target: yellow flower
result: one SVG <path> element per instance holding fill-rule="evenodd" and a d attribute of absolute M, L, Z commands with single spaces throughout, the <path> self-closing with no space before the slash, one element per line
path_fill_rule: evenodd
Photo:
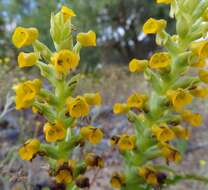
<path fill-rule="evenodd" d="M 206 59 L 200 58 L 199 58 L 190 65 L 193 67 L 197 67 L 201 68 L 205 67 L 206 63 Z"/>
<path fill-rule="evenodd" d="M 84 96 L 86 100 L 89 105 L 100 105 L 102 101 L 102 97 L 101 97 L 100 93 L 88 93 L 84 94 Z"/>
<path fill-rule="evenodd" d="M 130 72 L 139 72 L 144 71 L 144 70 L 146 67 L 147 66 L 148 62 L 149 61 L 145 60 L 132 59 L 129 64 L 129 68 Z"/>
<path fill-rule="evenodd" d="M 201 98 L 208 98 L 208 88 L 203 87 L 199 86 L 198 86 L 195 88 L 190 90 L 191 94 L 196 97 Z"/>
<path fill-rule="evenodd" d="M 63 169 L 59 171 L 58 171 L 55 177 L 55 181 L 58 183 L 65 183 L 63 184 L 71 183 L 73 179 L 73 177 L 71 171 L 68 169 Z"/>
<path fill-rule="evenodd" d="M 204 40 L 202 41 L 196 42 L 192 42 L 191 47 L 192 52 L 202 58 L 207 58 L 208 56 L 208 40 Z"/>
<path fill-rule="evenodd" d="M 111 137 L 109 141 L 109 144 L 113 146 L 113 145 L 117 145 L 119 141 L 120 137 L 121 136 L 117 136 L 115 135 Z"/>
<path fill-rule="evenodd" d="M 79 117 L 86 116 L 88 115 L 90 110 L 89 109 L 89 105 L 88 105 L 86 100 L 85 98 L 81 96 L 77 96 L 76 98 L 69 97 L 67 100 L 67 105 L 70 116 L 73 117 L 77 118 Z"/>
<path fill-rule="evenodd" d="M 153 185 L 157 185 L 158 183 L 157 177 L 157 173 L 155 169 L 149 166 L 142 166 L 144 167 L 140 167 L 138 170 L 138 172 L 139 176 L 143 177 L 147 183 Z"/>
<path fill-rule="evenodd" d="M 208 83 L 208 71 L 206 70 L 199 70 L 199 76 L 200 80 L 204 82 L 204 83 Z"/>
<path fill-rule="evenodd" d="M 29 160 L 28 161 L 33 159 L 35 155 L 39 150 L 40 146 L 40 144 L 39 140 L 35 139 L 30 139 L 26 141 L 24 145 L 20 148 L 19 149 L 18 154 L 19 152 L 19 157 L 20 155 L 21 159 L 25 160 Z"/>
<path fill-rule="evenodd" d="M 143 32 L 146 34 L 155 34 L 162 31 L 162 30 L 166 28 L 167 22 L 163 19 L 157 20 L 153 18 L 149 18 L 145 23 L 143 27 Z"/>
<path fill-rule="evenodd" d="M 113 108 L 113 110 L 114 114 L 118 114 L 127 113 L 129 110 L 129 106 L 127 104 L 123 103 L 116 103 Z"/>
<path fill-rule="evenodd" d="M 188 129 L 183 127 L 179 125 L 172 127 L 172 129 L 174 132 L 177 138 L 184 139 L 184 140 L 188 140 L 190 135 L 190 134 Z"/>
<path fill-rule="evenodd" d="M 76 15 L 73 10 L 65 6 L 62 6 L 61 10 L 61 14 L 62 13 L 64 17 L 64 21 L 66 22 L 69 18 L 76 16 Z"/>
<path fill-rule="evenodd" d="M 135 148 L 136 144 L 136 136 L 132 135 L 128 135 L 124 134 L 122 135 L 121 135 L 119 140 L 118 142 L 118 146 L 121 151 L 129 150 L 133 150 Z"/>
<path fill-rule="evenodd" d="M 38 38 L 38 30 L 35 28 L 29 28 L 17 27 L 14 32 L 12 37 L 12 41 L 14 45 L 18 48 L 19 48 L 30 45 Z"/>
<path fill-rule="evenodd" d="M 61 140 L 65 137 L 65 133 L 66 131 L 63 125 L 61 124 L 63 123 L 58 122 L 54 125 L 50 124 L 51 123 L 46 123 L 44 126 L 44 130 L 43 130 L 45 135 L 46 141 L 49 142 L 56 142 L 57 140 Z"/>
<path fill-rule="evenodd" d="M 79 62 L 79 55 L 78 55 L 72 51 L 66 49 L 62 49 L 64 50 L 60 50 L 57 54 L 56 52 L 52 57 L 52 63 L 57 71 L 61 73 L 65 73 L 65 74 L 70 70 L 74 69 L 78 66 Z"/>
<path fill-rule="evenodd" d="M 116 189 L 120 189 L 125 183 L 125 175 L 122 173 L 114 172 L 112 175 L 110 182 L 112 187 Z"/>
<path fill-rule="evenodd" d="M 163 142 L 171 141 L 171 140 L 175 139 L 175 135 L 173 131 L 166 125 L 168 124 L 160 124 L 162 125 L 157 126 L 159 125 L 153 125 L 153 127 L 151 129 L 152 132 L 156 137 L 158 141 Z"/>
<path fill-rule="evenodd" d="M 89 141 L 90 143 L 96 145 L 94 144 L 99 144 L 101 141 L 103 137 L 103 132 L 98 128 L 96 128 L 92 126 L 84 126 L 86 127 L 82 127 L 80 130 L 81 135 Z"/>
<path fill-rule="evenodd" d="M 130 108 L 135 108 L 140 109 L 142 108 L 144 104 L 147 99 L 147 96 L 143 95 L 139 93 L 134 93 L 134 94 L 128 97 L 127 104 Z"/>
<path fill-rule="evenodd" d="M 181 155 L 179 151 L 172 146 L 168 144 L 164 143 L 163 143 L 161 147 L 161 150 L 164 157 L 169 161 L 177 162 L 181 160 Z"/>
<path fill-rule="evenodd" d="M 190 92 L 184 89 L 180 89 L 180 88 L 176 90 L 169 90 L 167 93 L 167 95 L 170 99 L 173 106 L 176 110 L 177 111 L 179 111 L 184 107 L 192 102 L 192 95 L 189 93 Z"/>
<path fill-rule="evenodd" d="M 174 0 L 157 0 L 158 5 L 159 4 L 163 3 L 164 4 L 169 4 Z"/>
<path fill-rule="evenodd" d="M 37 61 L 38 59 L 38 54 L 33 52 L 34 53 L 28 53 L 20 52 L 18 56 L 18 64 L 20 68 L 33 66 Z"/>
<path fill-rule="evenodd" d="M 58 183 L 65 183 L 63 184 L 71 183 L 73 179 L 74 173 L 74 171 L 76 167 L 76 161 L 74 160 L 68 160 L 68 162 L 66 162 L 63 160 L 58 160 L 57 163 L 57 167 L 58 167 L 55 174 L 55 181 Z"/>
<path fill-rule="evenodd" d="M 85 162 L 87 166 L 96 167 L 102 168 L 104 167 L 104 163 L 103 159 L 99 156 L 93 153 L 87 153 L 85 156 Z"/>
<path fill-rule="evenodd" d="M 85 47 L 92 46 L 96 46 L 96 35 L 94 31 L 89 31 L 86 33 L 79 33 L 77 36 L 77 40 L 81 45 Z"/>
<path fill-rule="evenodd" d="M 165 68 L 169 66 L 171 63 L 171 55 L 170 57 L 169 53 L 165 52 L 158 52 L 160 53 L 156 53 L 151 56 L 149 64 L 150 68 L 157 69 Z"/>
<path fill-rule="evenodd" d="M 30 107 L 36 96 L 38 94 L 41 87 L 41 81 L 39 79 L 35 79 L 31 81 L 22 82 L 24 83 L 19 83 L 18 85 L 14 86 L 14 89 L 16 94 L 15 101 L 16 105 L 16 109 L 21 109 Z"/>
<path fill-rule="evenodd" d="M 200 114 L 198 113 L 194 113 L 190 110 L 186 110 L 181 113 L 183 119 L 190 124 L 195 127 L 196 127 L 200 126 L 202 122 L 202 118 Z"/>

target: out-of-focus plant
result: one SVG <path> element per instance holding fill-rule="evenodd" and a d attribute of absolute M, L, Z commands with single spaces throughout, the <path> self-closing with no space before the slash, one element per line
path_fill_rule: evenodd
<path fill-rule="evenodd" d="M 129 64 L 129 70 L 132 72 L 143 72 L 146 79 L 151 87 L 148 94 L 137 92 L 134 93 L 128 98 L 127 103 L 118 103 L 114 105 L 114 114 L 127 114 L 135 129 L 135 135 L 124 134 L 113 136 L 110 140 L 111 146 L 117 146 L 124 159 L 123 171 L 114 173 L 111 179 L 111 183 L 114 188 L 126 190 L 133 189 L 144 190 L 161 189 L 184 179 L 193 179 L 208 182 L 207 178 L 190 174 L 179 173 L 173 170 L 170 166 L 171 161 L 177 163 L 181 161 L 183 154 L 181 147 L 182 142 L 189 140 L 189 128 L 184 126 L 183 121 L 195 127 L 202 125 L 202 118 L 200 114 L 192 111 L 190 105 L 195 98 L 200 98 L 207 99 L 208 95 L 208 89 L 206 85 L 208 82 L 208 72 L 205 68 L 206 62 L 208 55 L 208 40 L 204 38 L 207 34 L 208 28 L 208 0 L 157 0 L 157 4 L 165 4 L 170 5 L 170 16 L 176 19 L 176 34 L 172 36 L 166 32 L 167 21 L 163 19 L 157 19 L 151 18 L 146 21 L 143 27 L 144 34 L 156 34 L 156 43 L 160 46 L 164 46 L 164 51 L 154 53 L 149 60 L 144 60 L 132 59 Z M 165 163 L 161 165 L 161 158 L 164 158 Z"/>
<path fill-rule="evenodd" d="M 90 112 L 90 107 L 100 105 L 101 103 L 101 97 L 99 93 L 87 93 L 73 97 L 74 90 L 80 78 L 80 74 L 74 75 L 73 72 L 79 64 L 80 58 L 80 51 L 82 47 L 96 46 L 96 34 L 92 31 L 85 33 L 78 33 L 76 37 L 76 44 L 74 44 L 73 35 L 72 31 L 74 27 L 71 23 L 72 18 L 76 16 L 72 9 L 62 5 L 60 12 L 51 15 L 51 23 L 50 32 L 55 48 L 55 52 L 51 51 L 48 47 L 38 40 L 39 34 L 37 28 L 31 28 L 17 27 L 14 32 L 12 38 L 13 44 L 18 48 L 25 47 L 31 45 L 33 46 L 33 52 L 20 52 L 18 56 L 18 64 L 20 68 L 35 66 L 39 68 L 41 73 L 42 77 L 47 79 L 51 87 L 46 89 L 43 84 L 43 80 L 39 79 L 35 79 L 22 82 L 14 86 L 15 94 L 16 92 L 15 101 L 17 110 L 29 108 L 32 108 L 33 112 L 42 114 L 47 120 L 43 128 L 45 139 L 47 143 L 43 143 L 36 139 L 28 139 L 25 143 L 19 150 L 20 157 L 24 160 L 32 161 L 38 155 L 43 157 L 48 161 L 50 166 L 49 173 L 54 179 L 56 183 L 65 185 L 66 189 L 75 189 L 87 187 L 90 185 L 88 177 L 84 176 L 87 167 L 103 167 L 103 161 L 101 157 L 93 153 L 86 153 L 84 158 L 77 158 L 73 159 L 74 150 L 84 145 L 86 141 L 94 145 L 99 143 L 102 139 L 103 135 L 102 131 L 98 128 L 91 126 L 84 126 L 78 129 L 76 125 L 78 119 L 87 116 Z"/>
<path fill-rule="evenodd" d="M 0 1 L 0 32 L 3 37 L 2 40 L 3 44 L 1 44 L 4 48 L 0 49 L 0 56 L 2 51 L 6 54 L 16 53 L 15 49 L 11 47 L 8 38 L 10 35 L 11 30 L 16 24 L 28 27 L 29 23 L 39 29 L 40 34 L 44 33 L 45 35 L 40 35 L 40 40 L 44 42 L 48 47 L 52 47 L 51 41 L 47 31 L 49 25 L 47 22 L 50 16 L 50 10 L 54 9 L 61 6 L 61 3 L 68 4 L 78 12 L 82 12 L 82 14 L 75 22 L 76 26 L 81 30 L 85 30 L 89 28 L 93 29 L 96 33 L 98 37 L 98 45 L 96 49 L 88 49 L 82 52 L 83 56 L 88 55 L 85 60 L 81 60 L 81 65 L 88 70 L 95 67 L 100 62 L 125 63 L 124 59 L 129 59 L 130 57 L 137 56 L 137 51 L 143 51 L 143 54 L 139 57 L 146 57 L 151 51 L 155 50 L 156 46 L 154 42 L 154 38 L 151 36 L 144 36 L 140 33 L 138 33 L 145 19 L 151 15 L 155 17 L 161 17 L 168 18 L 168 10 L 161 6 L 157 9 L 154 8 L 153 0 L 131 0 L 131 4 L 129 1 L 117 0 L 91 0 L 86 3 L 82 0 L 77 0 L 45 1 L 39 0 L 35 1 L 21 0 L 13 0 L 11 1 Z M 172 25 L 171 18 L 168 23 Z M 8 52 L 8 46 L 11 52 Z M 42 22 L 45 23 L 43 26 Z"/>

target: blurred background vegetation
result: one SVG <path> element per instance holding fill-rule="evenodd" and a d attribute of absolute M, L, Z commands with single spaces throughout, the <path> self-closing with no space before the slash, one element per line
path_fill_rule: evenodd
<path fill-rule="evenodd" d="M 52 44 L 49 35 L 49 22 L 51 11 L 55 12 L 64 4 L 72 8 L 76 12 L 77 16 L 74 20 L 74 24 L 76 29 L 75 32 L 86 31 L 90 29 L 96 31 L 98 38 L 98 47 L 82 51 L 84 59 L 82 59 L 82 68 L 88 71 L 95 68 L 100 63 L 126 63 L 133 57 L 144 58 L 156 48 L 153 36 L 146 36 L 141 33 L 142 25 L 147 18 L 152 17 L 168 19 L 169 23 L 169 29 L 172 30 L 172 23 L 170 19 L 169 21 L 167 6 L 162 5 L 156 8 L 156 5 L 153 0 L 87 0 L 25 0 L 1 0 L 0 3 L 0 57 L 15 55 L 17 50 L 11 45 L 11 34 L 14 28 L 19 25 L 27 27 L 31 26 L 39 28 L 40 34 L 40 39 L 45 43 L 51 47 Z"/>

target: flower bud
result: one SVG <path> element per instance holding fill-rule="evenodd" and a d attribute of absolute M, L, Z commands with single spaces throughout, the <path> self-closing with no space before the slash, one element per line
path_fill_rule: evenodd
<path fill-rule="evenodd" d="M 20 52 L 18 56 L 18 65 L 20 68 L 33 66 L 37 61 L 39 56 L 37 55 L 39 54 L 32 52 L 34 53 L 28 53 Z"/>
<path fill-rule="evenodd" d="M 67 49 L 71 50 L 72 48 L 72 41 L 71 26 L 72 28 L 71 21 L 71 17 L 75 16 L 75 13 L 69 8 L 65 6 L 63 6 L 60 12 L 59 11 L 56 15 L 52 14 L 51 17 L 51 22 L 50 33 L 54 43 L 56 50 Z"/>
<path fill-rule="evenodd" d="M 73 10 L 65 6 L 62 6 L 61 11 L 62 15 L 63 13 L 64 19 L 65 22 L 72 17 L 76 16 L 76 15 Z"/>
<path fill-rule="evenodd" d="M 77 40 L 83 47 L 96 46 L 96 35 L 94 31 L 89 31 L 86 33 L 79 33 L 77 36 Z"/>

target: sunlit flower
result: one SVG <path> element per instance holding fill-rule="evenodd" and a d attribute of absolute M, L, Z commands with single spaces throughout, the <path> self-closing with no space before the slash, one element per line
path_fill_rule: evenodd
<path fill-rule="evenodd" d="M 102 101 L 102 97 L 101 97 L 100 93 L 85 93 L 84 96 L 88 104 L 93 106 L 94 105 L 100 105 Z"/>
<path fill-rule="evenodd" d="M 116 189 L 120 189 L 122 186 L 123 185 L 125 184 L 125 175 L 124 174 L 120 172 L 121 173 L 117 172 L 114 172 L 112 175 L 110 182 L 112 187 Z"/>
<path fill-rule="evenodd" d="M 29 139 L 29 141 L 28 139 L 20 149 L 19 147 L 19 152 L 18 150 L 19 156 L 22 158 L 20 159 L 27 160 L 32 160 L 36 153 L 39 151 L 40 147 L 40 143 L 38 139 Z"/>
<path fill-rule="evenodd" d="M 77 36 L 77 40 L 81 45 L 85 47 L 92 46 L 96 46 L 96 35 L 94 31 L 89 31 L 86 33 L 79 33 Z"/>
<path fill-rule="evenodd" d="M 135 148 L 136 144 L 136 136 L 132 135 L 128 135 L 124 134 L 122 135 L 121 135 L 119 140 L 118 142 L 118 146 L 121 151 L 129 150 L 133 150 Z"/>
<path fill-rule="evenodd" d="M 166 28 L 167 22 L 163 19 L 157 20 L 153 18 L 149 18 L 145 23 L 143 27 L 143 32 L 146 34 L 155 34 L 162 31 L 162 30 Z"/>
<path fill-rule="evenodd" d="M 72 182 L 74 176 L 74 172 L 76 165 L 76 161 L 74 160 L 68 160 L 68 162 L 66 162 L 63 160 L 58 160 L 57 163 L 57 169 L 55 175 L 55 181 L 58 183 L 62 183 L 67 184 Z"/>
<path fill-rule="evenodd" d="M 167 92 L 167 96 L 169 97 L 171 102 L 173 106 L 176 110 L 177 111 L 181 110 L 184 107 L 192 102 L 192 96 L 189 91 L 188 91 L 184 89 L 180 89 L 180 88 L 176 90 L 170 90 Z"/>
<path fill-rule="evenodd" d="M 146 67 L 148 63 L 148 62 L 149 61 L 145 60 L 132 59 L 129 63 L 129 68 L 130 72 L 139 72 L 144 71 L 144 70 Z"/>
<path fill-rule="evenodd" d="M 202 58 L 198 58 L 198 59 L 194 61 L 191 65 L 192 67 L 196 67 L 201 68 L 205 67 L 206 63 L 206 59 Z"/>
<path fill-rule="evenodd" d="M 61 9 L 61 13 L 62 13 L 64 17 L 64 21 L 66 21 L 70 18 L 76 16 L 76 15 L 73 10 L 68 7 L 64 6 L 63 5 Z"/>
<path fill-rule="evenodd" d="M 201 125 L 202 121 L 202 116 L 198 113 L 194 113 L 190 110 L 186 110 L 181 113 L 183 119 L 190 124 L 195 127 L 197 127 Z"/>
<path fill-rule="evenodd" d="M 147 96 L 145 95 L 143 95 L 137 92 L 138 93 L 135 93 L 128 97 L 127 104 L 130 108 L 135 108 L 140 109 L 142 108 L 144 104 L 147 99 Z"/>
<path fill-rule="evenodd" d="M 52 57 L 52 63 L 57 71 L 61 73 L 65 73 L 65 74 L 70 70 L 72 70 L 76 68 L 77 67 L 79 63 L 79 59 L 80 59 L 78 54 L 77 54 L 72 51 L 66 49 L 62 49 L 64 50 L 60 50 L 57 54 L 56 52 Z"/>
<path fill-rule="evenodd" d="M 139 176 L 143 177 L 147 183 L 153 185 L 157 185 L 158 183 L 157 177 L 157 173 L 155 169 L 153 167 L 147 166 L 142 166 L 144 167 L 140 167 L 138 170 L 138 172 Z"/>
<path fill-rule="evenodd" d="M 55 124 L 47 123 L 44 125 L 44 129 L 43 129 L 45 136 L 47 142 L 56 142 L 57 140 L 61 140 L 65 137 L 65 133 L 66 131 L 63 125 L 61 124 L 63 123 L 58 122 Z"/>
<path fill-rule="evenodd" d="M 77 118 L 78 117 L 86 116 L 88 115 L 90 110 L 89 109 L 89 105 L 88 105 L 86 100 L 85 98 L 81 96 L 77 96 L 76 98 L 69 97 L 67 100 L 67 106 L 70 116 Z"/>
<path fill-rule="evenodd" d="M 37 53 L 31 52 L 33 53 L 28 53 L 20 52 L 18 56 L 18 65 L 20 68 L 33 66 L 37 61 L 39 56 L 38 55 Z"/>
<path fill-rule="evenodd" d="M 156 137 L 158 141 L 163 142 L 171 141 L 171 140 L 175 139 L 175 135 L 173 131 L 166 125 L 168 124 L 161 124 L 159 125 L 153 125 L 153 127 L 151 129 L 152 132 Z"/>
<path fill-rule="evenodd" d="M 196 97 L 201 98 L 208 98 L 208 88 L 199 86 L 198 86 L 195 88 L 190 90 L 191 94 Z"/>
<path fill-rule="evenodd" d="M 171 55 L 170 57 L 169 53 L 165 52 L 158 52 L 160 53 L 156 53 L 151 56 L 149 63 L 150 68 L 157 69 L 165 68 L 169 66 L 171 63 Z"/>
<path fill-rule="evenodd" d="M 177 149 L 170 145 L 165 143 L 163 143 L 160 148 L 161 148 L 162 153 L 165 158 L 169 161 L 177 162 L 181 160 L 181 155 L 179 151 Z"/>
<path fill-rule="evenodd" d="M 127 113 L 129 110 L 130 109 L 128 105 L 124 103 L 117 103 L 113 106 L 113 110 L 114 114 L 120 114 Z"/>
<path fill-rule="evenodd" d="M 29 28 L 17 27 L 14 32 L 12 36 L 12 41 L 14 45 L 18 48 L 22 48 L 20 47 L 31 45 L 38 37 L 38 30 L 35 28 Z"/>
<path fill-rule="evenodd" d="M 102 133 L 101 129 L 93 127 L 94 126 L 84 126 L 86 127 L 82 127 L 80 130 L 81 135 L 87 139 L 90 143 L 96 145 L 94 144 L 99 144 L 101 141 L 103 137 L 103 131 Z"/>
<path fill-rule="evenodd" d="M 207 58 L 208 56 L 208 40 L 202 40 L 204 41 L 192 42 L 191 46 L 191 50 L 194 51 L 192 52 L 202 58 Z"/>
<path fill-rule="evenodd" d="M 181 139 L 188 140 L 190 135 L 188 128 L 183 127 L 179 125 L 172 127 L 172 129 L 175 134 L 177 138 Z"/>
<path fill-rule="evenodd" d="M 35 79 L 31 81 L 22 82 L 24 83 L 19 83 L 18 85 L 14 86 L 14 89 L 16 94 L 15 101 L 16 105 L 16 109 L 21 109 L 30 107 L 36 96 L 38 94 L 41 87 L 41 81 L 39 79 Z"/>
<path fill-rule="evenodd" d="M 99 156 L 93 153 L 87 153 L 85 156 L 85 164 L 86 162 L 87 166 L 96 167 L 102 168 L 104 167 L 104 163 L 103 159 Z"/>

